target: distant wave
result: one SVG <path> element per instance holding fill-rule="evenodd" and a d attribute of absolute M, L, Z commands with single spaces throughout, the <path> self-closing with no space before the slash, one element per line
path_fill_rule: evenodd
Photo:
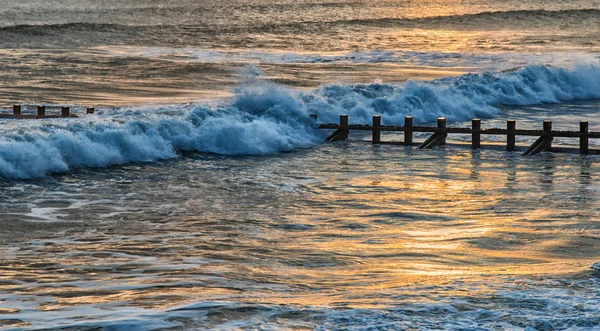
<path fill-rule="evenodd" d="M 432 121 L 439 116 L 445 116 L 451 121 L 467 120 L 474 117 L 490 118 L 499 113 L 499 105 L 526 105 L 588 99 L 600 99 L 600 67 L 588 66 L 572 70 L 545 66 L 529 66 L 519 70 L 501 73 L 471 74 L 424 83 L 412 82 L 396 85 L 378 83 L 349 85 L 325 85 L 311 92 L 300 92 L 268 83 L 259 84 L 240 90 L 228 104 L 212 107 L 201 105 L 163 107 L 157 111 L 135 108 L 122 111 L 107 111 L 96 116 L 69 120 L 26 121 L 12 122 L 0 131 L 0 176 L 9 179 L 35 178 L 54 173 L 66 172 L 75 167 L 102 167 L 130 162 L 146 162 L 177 157 L 179 151 L 195 151 L 216 153 L 226 155 L 250 155 L 269 154 L 314 146 L 322 141 L 324 133 L 317 128 L 308 115 L 316 112 L 321 122 L 337 122 L 340 113 L 348 113 L 352 123 L 369 123 L 373 114 L 381 114 L 384 124 L 401 124 L 404 116 L 413 115 L 418 122 Z"/>
<path fill-rule="evenodd" d="M 131 26 L 119 24 L 101 23 L 74 22 L 72 23 L 50 24 L 36 24 L 28 25 L 30 24 L 13 25 L 0 27 L 0 33 L 7 34 L 37 35 L 42 36 L 50 34 L 72 31 L 86 31 L 107 32 L 111 32 L 121 30 L 144 28 L 139 26 Z"/>
<path fill-rule="evenodd" d="M 531 23 L 537 21 L 542 21 L 556 24 L 565 20 L 575 23 L 585 20 L 597 21 L 600 16 L 600 9 L 580 9 L 576 10 L 560 10 L 556 11 L 538 10 L 497 11 L 458 15 L 447 15 L 418 18 L 387 18 L 342 20 L 318 22 L 271 23 L 259 24 L 251 26 L 210 26 L 202 24 L 192 25 L 180 25 L 176 24 L 168 25 L 132 25 L 124 24 L 79 22 L 52 24 L 28 24 L 0 26 L 0 34 L 42 35 L 75 31 L 100 32 L 131 31 L 147 32 L 151 30 L 164 33 L 163 29 L 176 31 L 200 33 L 204 32 L 209 33 L 219 31 L 225 33 L 234 33 L 251 29 L 255 32 L 290 32 L 289 30 L 308 28 L 313 25 L 333 26 L 341 24 L 347 25 L 402 26 L 411 27 L 415 26 L 432 27 L 439 25 L 446 25 L 483 23 L 490 24 L 497 22 L 505 24 L 509 22 Z"/>
<path fill-rule="evenodd" d="M 467 27 L 475 23 L 491 24 L 495 22 L 503 23 L 505 28 L 511 28 L 505 24 L 514 22 L 528 24 L 535 23 L 535 21 L 541 21 L 558 24 L 562 21 L 566 20 L 576 23 L 581 20 L 597 20 L 600 16 L 600 9 L 575 9 L 573 10 L 559 10 L 555 11 L 545 10 L 530 10 L 500 11 L 482 12 L 473 14 L 451 15 L 446 15 L 416 18 L 390 18 L 355 20 L 347 20 L 342 23 L 354 25 L 393 26 L 419 26 L 428 27 L 440 25 L 447 25 L 466 24 Z"/>

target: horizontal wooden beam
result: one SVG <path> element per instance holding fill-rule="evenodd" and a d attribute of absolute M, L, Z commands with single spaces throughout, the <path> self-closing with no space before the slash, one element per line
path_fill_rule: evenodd
<path fill-rule="evenodd" d="M 544 130 L 525 130 L 521 129 L 517 130 L 509 130 L 501 128 L 490 128 L 488 129 L 482 129 L 478 132 L 482 135 L 506 135 L 513 134 L 517 136 L 540 136 L 544 134 Z M 416 126 L 411 126 L 411 132 L 421 132 L 428 133 L 443 132 L 451 134 L 472 134 L 473 130 L 470 128 L 466 128 L 452 127 L 446 128 L 442 131 L 436 127 Z M 600 138 L 600 132 L 589 132 L 585 133 L 578 131 L 551 131 L 552 137 L 567 137 L 578 138 L 582 136 L 585 136 L 589 138 Z M 348 126 L 348 130 L 365 131 L 372 131 L 373 127 L 369 125 L 352 124 Z M 386 131 L 390 132 L 395 131 L 401 132 L 405 131 L 405 127 L 401 126 L 387 126 L 383 125 L 379 127 L 381 131 Z M 318 129 L 332 129 L 336 130 L 340 128 L 340 124 L 321 124 Z"/>
<path fill-rule="evenodd" d="M 566 146 L 556 146 L 552 145 L 552 152 L 560 153 L 575 154 L 580 154 L 580 149 L 576 147 Z M 498 142 L 489 142 L 485 144 L 485 150 L 506 151 L 506 144 Z M 452 142 L 445 145 L 453 148 L 467 149 L 471 149 L 471 143 Z M 401 141 L 382 141 L 381 145 L 406 146 L 408 145 Z M 530 147 L 523 145 L 515 145 L 515 151 L 525 152 Z M 600 155 L 600 149 L 589 149 L 588 151 L 589 155 Z M 414 143 L 407 146 L 417 147 L 421 145 L 421 143 Z M 371 143 L 367 141 L 357 140 L 356 143 Z"/>

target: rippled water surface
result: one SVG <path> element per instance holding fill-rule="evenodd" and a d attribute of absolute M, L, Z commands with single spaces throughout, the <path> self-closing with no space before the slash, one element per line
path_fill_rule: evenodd
<path fill-rule="evenodd" d="M 240 71 L 249 64 L 259 65 L 270 79 L 296 87 L 314 87 L 324 83 L 339 82 L 353 83 L 377 80 L 396 82 L 411 79 L 428 79 L 460 74 L 467 71 L 502 70 L 530 64 L 560 64 L 579 58 L 595 58 L 600 49 L 600 2 L 596 0 L 554 1 L 545 0 L 509 1 L 481 0 L 424 1 L 408 0 L 300 0 L 236 0 L 232 1 L 158 0 L 140 2 L 131 0 L 80 1 L 72 0 L 53 1 L 31 0 L 24 2 L 1 0 L 0 9 L 0 108 L 21 102 L 103 106 L 201 101 L 229 96 L 240 79 Z"/>
<path fill-rule="evenodd" d="M 377 113 L 385 125 L 402 125 L 405 116 L 412 115 L 416 124 L 434 125 L 437 117 L 446 117 L 450 126 L 469 126 L 473 117 L 482 117 L 484 128 L 505 127 L 507 119 L 517 119 L 517 128 L 539 129 L 543 120 L 551 119 L 556 130 L 579 130 L 579 121 L 590 121 L 590 131 L 600 131 L 600 3 L 596 0 L 557 1 L 543 0 L 371 0 L 203 0 L 101 0 L 22 1 L 0 0 L 0 330 L 6 330 L 488 330 L 600 330 L 600 157 L 545 153 L 531 157 L 495 150 L 472 150 L 454 145 L 425 151 L 403 146 L 371 146 L 369 134 L 352 132 L 350 141 L 324 144 L 326 134 L 317 124 L 337 122 L 340 114 L 349 114 L 351 124 L 368 124 Z M 46 104 L 49 115 L 68 105 L 77 117 L 33 120 L 7 120 L 12 104 L 20 104 L 24 114 L 33 114 L 38 104 Z M 556 138 L 553 145 L 579 145 L 576 139 Z M 486 136 L 483 143 L 503 144 L 505 136 Z M 526 148 L 535 138 L 517 137 L 517 144 Z M 469 143 L 469 136 L 451 136 L 452 143 Z M 403 136 L 385 132 L 383 140 L 401 141 Z M 96 106 L 95 115 L 82 114 L 87 106 Z M 426 134 L 415 134 L 415 142 L 428 138 Z M 599 150 L 600 142 L 592 140 L 589 147 Z"/>

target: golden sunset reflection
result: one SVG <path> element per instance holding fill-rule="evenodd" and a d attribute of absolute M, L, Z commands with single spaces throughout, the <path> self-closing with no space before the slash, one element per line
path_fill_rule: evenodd
<path fill-rule="evenodd" d="M 327 149 L 343 148 L 330 145 L 293 159 L 283 159 L 278 162 L 298 162 L 311 165 L 306 173 L 288 175 L 295 189 L 281 192 L 278 185 L 257 186 L 244 178 L 276 173 L 281 165 L 258 159 L 238 183 L 236 178 L 199 178 L 194 166 L 189 168 L 190 183 L 199 187 L 192 190 L 181 184 L 163 205 L 173 209 L 173 215 L 140 218 L 136 212 L 116 215 L 113 221 L 106 217 L 92 227 L 68 228 L 72 235 L 63 240 L 48 232 L 44 240 L 21 243 L 18 250 L 3 250 L 0 290 L 15 297 L 33 297 L 39 311 L 54 311 L 85 305 L 111 305 L 118 302 L 145 309 L 169 310 L 187 303 L 220 301 L 373 308 L 386 306 L 395 300 L 383 294 L 393 291 L 409 302 L 428 302 L 429 296 L 410 297 L 408 293 L 416 286 L 457 298 L 462 296 L 487 295 L 494 291 L 485 285 L 500 279 L 578 273 L 600 259 L 597 242 L 598 191 L 591 190 L 595 177 L 580 178 L 581 169 L 590 172 L 598 167 L 593 162 L 582 164 L 573 159 L 501 160 L 494 154 L 474 154 L 468 151 L 416 153 L 359 145 L 342 164 Z M 231 200 L 230 189 L 205 191 L 208 184 L 221 180 L 237 187 L 236 200 Z M 165 199 L 161 185 L 157 184 L 144 193 Z M 452 284 L 465 282 L 468 290 Z M 392 156 L 382 160 L 381 153 Z"/>

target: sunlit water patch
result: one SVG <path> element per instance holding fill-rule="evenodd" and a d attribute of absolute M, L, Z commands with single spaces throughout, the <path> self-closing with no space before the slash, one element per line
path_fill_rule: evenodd
<path fill-rule="evenodd" d="M 392 146 L 377 147 L 351 141 L 271 156 L 231 157 L 208 154 L 185 154 L 183 158 L 145 164 L 132 164 L 102 169 L 80 169 L 68 174 L 42 180 L 6 183 L 1 187 L 3 200 L 1 245 L 0 319 L 7 329 L 78 326 L 142 330 L 156 328 L 263 329 L 466 329 L 590 329 L 598 326 L 598 273 L 589 267 L 600 260 L 598 214 L 600 210 L 596 158 L 573 155 L 543 155 L 527 158 L 496 152 L 474 152 L 449 147 L 427 152 Z"/>

